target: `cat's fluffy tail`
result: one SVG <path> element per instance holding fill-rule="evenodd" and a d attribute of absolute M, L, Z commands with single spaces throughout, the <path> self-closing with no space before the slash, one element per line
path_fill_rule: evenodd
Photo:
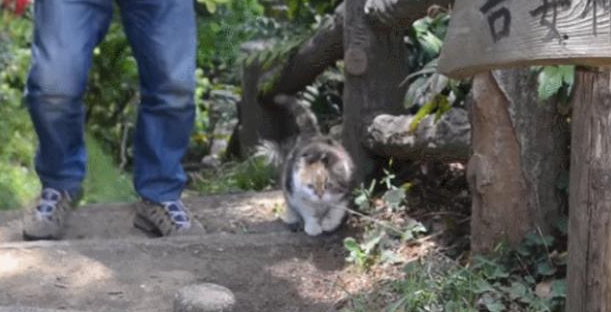
<path fill-rule="evenodd" d="M 308 136 L 319 135 L 320 132 L 316 116 L 314 114 L 310 109 L 303 104 L 299 103 L 298 99 L 294 96 L 281 94 L 274 97 L 275 103 L 281 107 L 288 109 L 295 118 L 298 127 L 300 132 L 300 136 Z"/>
<path fill-rule="evenodd" d="M 273 141 L 263 140 L 257 145 L 255 150 L 254 157 L 261 157 L 267 165 L 271 165 L 275 169 L 280 170 L 284 160 L 285 155 L 279 144 Z"/>

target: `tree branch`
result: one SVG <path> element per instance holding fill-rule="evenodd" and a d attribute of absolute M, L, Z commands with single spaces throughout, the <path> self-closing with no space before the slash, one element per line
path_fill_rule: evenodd
<path fill-rule="evenodd" d="M 427 158 L 445 161 L 466 161 L 469 157 L 471 130 L 467 110 L 455 108 L 447 112 L 437 122 L 434 115 L 427 116 L 420 122 L 418 128 L 413 133 L 409 130 L 415 116 L 407 115 L 394 116 L 390 115 L 377 115 L 367 129 L 363 144 L 371 151 L 379 156 L 390 157 L 400 160 L 410 160 Z"/>
<path fill-rule="evenodd" d="M 293 94 L 302 90 L 308 85 L 312 83 L 326 68 L 335 64 L 335 62 L 343 58 L 343 36 L 344 2 L 336 8 L 335 12 L 317 32 L 299 48 L 299 49 L 285 64 L 278 72 L 273 86 L 263 95 L 266 102 L 272 99 L 275 95 L 282 94 Z"/>

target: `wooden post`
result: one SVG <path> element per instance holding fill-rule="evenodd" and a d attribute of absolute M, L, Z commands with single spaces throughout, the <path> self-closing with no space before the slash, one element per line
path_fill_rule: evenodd
<path fill-rule="evenodd" d="M 606 70 L 601 72 L 580 70 L 577 75 L 576 84 L 572 102 L 573 107 L 571 160 L 568 269 L 568 291 L 566 312 L 611 312 L 611 107 L 611 72 Z"/>

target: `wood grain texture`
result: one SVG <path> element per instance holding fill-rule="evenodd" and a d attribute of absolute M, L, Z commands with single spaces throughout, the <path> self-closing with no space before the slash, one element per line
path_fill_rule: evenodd
<path fill-rule="evenodd" d="M 381 23 L 387 26 L 400 27 L 409 27 L 414 21 L 427 15 L 428 9 L 432 6 L 448 7 L 454 3 L 454 0 L 367 0 L 365 6 L 365 12 L 372 23 Z"/>
<path fill-rule="evenodd" d="M 592 72 L 578 71 L 572 103 L 573 110 L 570 179 L 568 274 L 567 282 L 568 288 L 566 311 L 575 312 L 611 312 L 611 150 L 611 106 L 610 71 Z"/>
<path fill-rule="evenodd" d="M 608 0 L 535 0 L 523 1 L 501 0 L 457 0 L 439 64 L 439 71 L 453 78 L 464 78 L 486 70 L 518 66 L 561 64 L 578 64 L 594 66 L 611 65 L 611 6 Z"/>

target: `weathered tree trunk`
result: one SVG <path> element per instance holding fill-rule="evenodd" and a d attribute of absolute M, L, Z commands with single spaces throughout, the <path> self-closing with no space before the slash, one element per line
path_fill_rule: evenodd
<path fill-rule="evenodd" d="M 402 26 L 406 27 L 411 25 L 416 20 L 426 15 L 428 9 L 434 6 L 443 7 L 447 7 L 453 4 L 455 0 L 367 0 L 365 6 L 365 11 L 371 22 L 376 23 L 382 23 L 389 26 Z"/>
<path fill-rule="evenodd" d="M 364 8 L 366 0 L 352 0 L 345 3 L 344 49 L 345 73 L 343 143 L 353 158 L 358 169 L 356 176 L 356 182 L 360 181 L 376 167 L 370 152 L 362 145 L 362 139 L 366 134 L 366 127 L 378 113 L 397 114 L 402 111 L 402 101 L 405 95 L 405 87 L 400 86 L 401 81 L 407 76 L 407 51 L 403 38 L 403 28 L 379 28 L 373 29 L 366 19 Z"/>
<path fill-rule="evenodd" d="M 242 82 L 243 96 L 238 105 L 238 117 L 239 121 L 237 131 L 234 131 L 233 139 L 238 138 L 239 144 L 233 144 L 233 150 L 237 146 L 239 146 L 237 153 L 243 158 L 249 156 L 255 147 L 263 140 L 268 140 L 280 142 L 289 137 L 297 131 L 296 125 L 293 118 L 288 111 L 279 107 L 275 106 L 270 103 L 261 103 L 259 96 L 259 92 L 260 80 L 265 79 L 266 73 L 257 61 L 254 61 L 250 64 L 244 64 Z M 251 52 L 267 48 L 266 43 L 260 43 L 252 42 L 246 49 Z"/>
<path fill-rule="evenodd" d="M 568 293 L 566 311 L 573 312 L 604 312 L 611 311 L 611 145 L 611 108 L 610 71 L 599 72 L 578 70 L 572 104 L 573 106 L 570 187 L 568 274 Z"/>
<path fill-rule="evenodd" d="M 476 75 L 473 88 L 474 100 L 472 111 L 472 142 L 473 154 L 469 162 L 467 174 L 473 197 L 472 208 L 471 249 L 476 253 L 483 253 L 490 250 L 501 241 L 507 241 L 514 244 L 520 241 L 526 233 L 538 228 L 546 231 L 565 205 L 563 197 L 556 184 L 567 163 L 567 133 L 562 121 L 558 117 L 554 103 L 539 104 L 537 98 L 536 81 L 528 69 L 517 70 L 498 71 Z"/>

